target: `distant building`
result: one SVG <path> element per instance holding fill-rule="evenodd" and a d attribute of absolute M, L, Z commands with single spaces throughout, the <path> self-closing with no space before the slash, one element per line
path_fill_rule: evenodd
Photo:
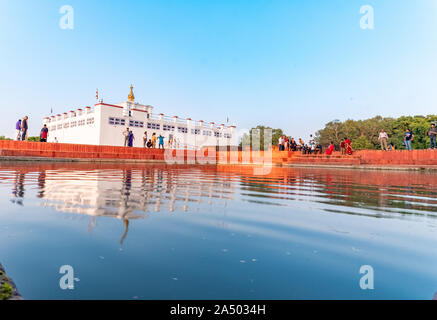
<path fill-rule="evenodd" d="M 164 136 L 165 148 L 176 148 L 199 149 L 204 146 L 237 146 L 236 125 L 226 126 L 222 124 L 217 127 L 213 121 L 206 125 L 202 120 L 196 121 L 189 118 L 183 119 L 176 116 L 172 117 L 165 116 L 161 113 L 153 113 L 153 107 L 149 105 L 142 105 L 135 101 L 133 89 L 131 85 L 128 101 L 117 104 L 105 104 L 102 100 L 93 107 L 87 107 L 44 118 L 43 122 L 49 129 L 48 142 L 54 142 L 56 137 L 59 143 L 85 144 L 98 145 L 124 146 L 124 139 L 123 132 L 128 128 L 134 133 L 134 147 L 143 147 L 143 136 L 145 131 L 149 140 L 153 133 Z M 172 146 L 167 145 L 171 138 L 174 142 Z"/>

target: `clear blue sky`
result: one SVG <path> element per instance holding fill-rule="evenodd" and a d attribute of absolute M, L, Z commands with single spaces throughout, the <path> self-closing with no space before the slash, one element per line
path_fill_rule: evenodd
<path fill-rule="evenodd" d="M 96 87 L 106 103 L 116 103 L 126 100 L 131 82 L 135 87 L 136 101 L 154 106 L 157 112 L 223 123 L 227 117 L 240 128 L 248 128 L 261 124 L 282 128 L 292 136 L 306 138 L 332 119 L 363 119 L 377 115 L 390 116 L 437 113 L 437 0 L 392 0 L 358 1 L 354 0 L 310 1 L 240 0 L 78 1 L 44 1 L 0 0 L 0 94 L 1 100 L 0 135 L 12 136 L 16 120 L 27 114 L 30 119 L 30 135 L 38 135 L 43 116 L 49 115 L 51 107 L 57 113 L 94 104 Z M 375 11 L 375 30 L 360 29 L 360 6 L 371 4 Z M 59 27 L 60 7 L 66 3 L 74 8 L 74 30 L 63 30 Z"/>

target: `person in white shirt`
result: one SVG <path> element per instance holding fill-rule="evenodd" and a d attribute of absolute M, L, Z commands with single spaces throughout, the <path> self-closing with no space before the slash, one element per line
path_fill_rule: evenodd
<path fill-rule="evenodd" d="M 314 145 L 314 140 L 312 134 L 311 134 L 309 139 L 308 143 L 312 148 L 313 143 Z"/>
<path fill-rule="evenodd" d="M 129 128 L 125 128 L 127 129 L 122 133 L 124 137 L 124 146 L 127 147 L 129 143 L 129 132 L 130 132 Z"/>
<path fill-rule="evenodd" d="M 279 151 L 282 151 L 283 143 L 284 141 L 281 135 L 278 140 Z"/>
<path fill-rule="evenodd" d="M 387 140 L 388 142 L 388 134 L 382 129 L 379 135 L 378 140 L 380 141 L 381 145 L 381 150 L 384 151 L 388 151 Z"/>

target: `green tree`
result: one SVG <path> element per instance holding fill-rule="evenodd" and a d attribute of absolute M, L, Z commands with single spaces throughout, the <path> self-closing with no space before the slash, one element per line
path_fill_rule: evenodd
<path fill-rule="evenodd" d="M 272 144 L 276 144 L 279 139 L 280 136 L 285 135 L 282 130 L 283 129 L 272 129 L 271 127 L 261 126 L 263 125 L 258 125 L 258 126 L 249 130 L 249 134 L 244 134 L 240 143 L 240 148 L 244 144 L 245 146 L 249 145 L 252 148 L 254 144 L 252 140 L 253 137 L 258 135 L 260 136 L 260 140 L 259 145 L 260 150 L 264 150 L 265 143 L 264 142 L 264 137 L 266 130 L 272 130 L 272 141 L 266 141 L 268 147 L 269 145 L 269 148 Z"/>
<path fill-rule="evenodd" d="M 393 143 L 399 150 L 403 148 L 404 135 L 407 127 L 414 133 L 415 137 L 413 141 L 413 148 L 418 149 L 428 148 L 429 144 L 429 137 L 426 135 L 432 122 L 437 122 L 437 115 L 419 116 L 404 116 L 397 118 L 384 118 L 380 116 L 363 120 L 347 120 L 343 122 L 337 120 L 327 123 L 323 129 L 319 130 L 316 134 L 316 138 L 318 142 L 325 146 L 329 145 L 330 141 L 334 141 L 337 146 L 344 137 L 348 137 L 352 142 L 352 146 L 356 146 L 359 148 L 376 149 L 380 149 L 380 143 L 378 139 L 381 129 L 385 130 L 389 137 L 389 143 Z"/>
<path fill-rule="evenodd" d="M 363 135 L 352 141 L 351 145 L 354 150 L 373 149 L 374 147 L 374 145 Z"/>

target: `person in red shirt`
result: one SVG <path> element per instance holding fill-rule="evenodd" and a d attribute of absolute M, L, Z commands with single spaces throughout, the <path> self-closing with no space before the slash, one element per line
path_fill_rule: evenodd
<path fill-rule="evenodd" d="M 48 134 L 48 129 L 45 123 L 42 129 L 41 128 L 40 138 L 40 142 L 47 142 Z"/>
<path fill-rule="evenodd" d="M 346 150 L 345 141 L 346 138 L 342 140 L 340 144 L 341 152 L 342 155 L 345 155 L 346 154 Z"/>

